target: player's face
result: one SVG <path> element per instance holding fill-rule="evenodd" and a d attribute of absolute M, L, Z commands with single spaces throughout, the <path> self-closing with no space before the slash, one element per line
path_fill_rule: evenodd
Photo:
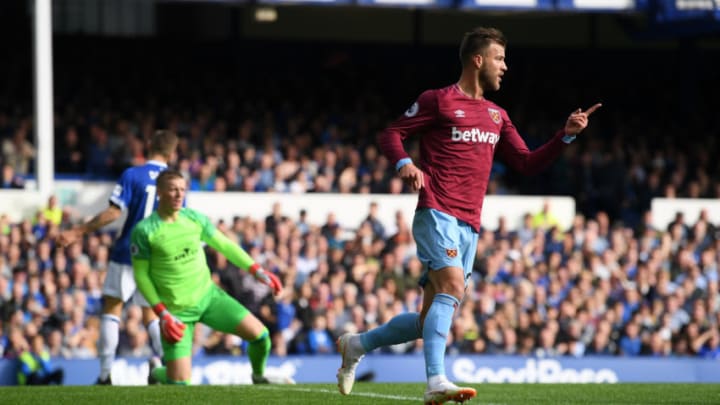
<path fill-rule="evenodd" d="M 186 191 L 186 181 L 182 178 L 173 178 L 166 182 L 166 184 L 159 191 L 159 203 L 167 208 L 174 210 L 180 210 L 182 207 Z"/>
<path fill-rule="evenodd" d="M 485 50 L 482 61 L 478 74 L 479 82 L 484 91 L 495 91 L 499 90 L 503 75 L 508 70 L 505 60 L 505 48 L 497 43 L 491 43 L 489 47 Z"/>

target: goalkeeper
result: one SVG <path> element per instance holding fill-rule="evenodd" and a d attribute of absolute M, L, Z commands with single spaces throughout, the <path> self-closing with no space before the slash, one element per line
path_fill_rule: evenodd
<path fill-rule="evenodd" d="M 213 283 L 202 246 L 203 242 L 225 255 L 235 265 L 250 272 L 258 281 L 269 286 L 276 295 L 283 289 L 278 277 L 266 271 L 241 248 L 225 236 L 213 226 L 208 217 L 194 210 L 182 207 L 186 191 L 186 181 L 180 172 L 166 169 L 157 177 L 158 197 L 158 209 L 136 225 L 131 235 L 131 252 L 135 279 L 138 288 L 160 319 L 165 367 L 156 367 L 151 370 L 151 377 L 162 383 L 188 385 L 191 378 L 191 361 L 194 326 L 198 321 L 216 330 L 234 334 L 249 342 L 248 353 L 252 369 L 252 383 L 269 383 L 264 373 L 271 346 L 268 329 L 241 304 Z"/>

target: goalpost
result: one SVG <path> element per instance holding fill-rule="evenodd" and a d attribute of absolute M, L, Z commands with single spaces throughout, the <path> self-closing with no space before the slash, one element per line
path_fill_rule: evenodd
<path fill-rule="evenodd" d="M 49 197 L 54 191 L 54 111 L 53 88 L 52 30 L 52 0 L 34 0 L 33 10 L 34 82 L 34 118 L 37 152 L 35 160 L 37 185 L 37 191 L 42 199 Z"/>

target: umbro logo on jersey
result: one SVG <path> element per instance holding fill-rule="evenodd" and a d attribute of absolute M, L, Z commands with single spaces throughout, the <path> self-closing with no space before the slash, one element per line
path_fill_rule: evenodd
<path fill-rule="evenodd" d="M 459 109 L 457 110 L 455 110 L 454 113 L 457 118 L 464 118 L 465 116 L 465 112 L 463 110 Z"/>
<path fill-rule="evenodd" d="M 149 175 L 152 180 L 156 180 L 159 175 L 159 171 L 155 171 L 151 170 L 150 172 L 149 170 Z"/>

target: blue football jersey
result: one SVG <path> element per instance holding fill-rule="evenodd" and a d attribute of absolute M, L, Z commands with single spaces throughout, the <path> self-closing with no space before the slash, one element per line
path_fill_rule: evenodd
<path fill-rule="evenodd" d="M 110 260 L 118 263 L 131 265 L 130 246 L 130 234 L 136 224 L 153 212 L 157 204 L 156 180 L 159 174 L 167 168 L 167 164 L 151 160 L 143 165 L 129 168 L 123 172 L 110 197 L 110 202 L 125 211 L 127 215 L 120 234 L 113 247 L 110 256 Z"/>

